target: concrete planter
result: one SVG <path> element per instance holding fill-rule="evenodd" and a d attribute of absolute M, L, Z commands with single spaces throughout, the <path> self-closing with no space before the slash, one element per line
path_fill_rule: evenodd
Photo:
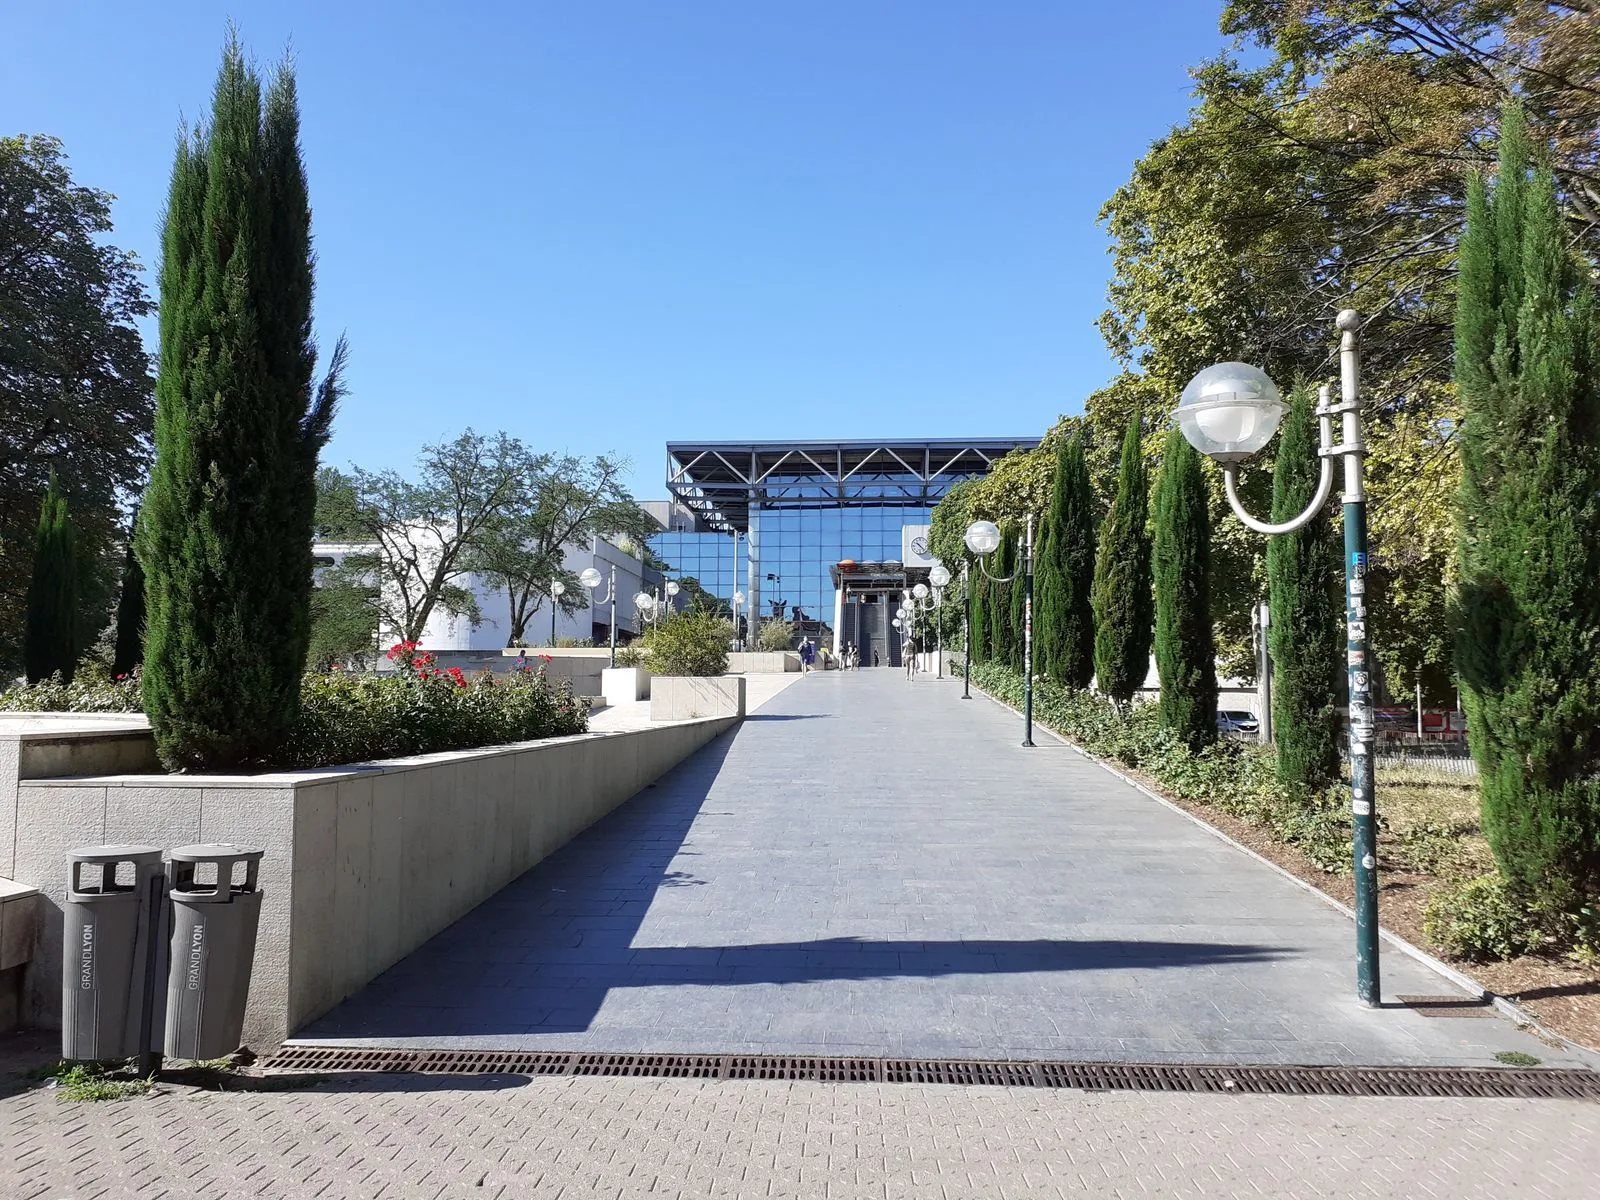
<path fill-rule="evenodd" d="M 743 676 L 725 675 L 711 677 L 656 676 L 651 683 L 651 720 L 656 721 L 675 721 L 703 718 L 742 718 L 746 711 L 746 681 Z"/>
<path fill-rule="evenodd" d="M 22 1022 L 41 1029 L 59 1026 L 63 911 L 69 850 L 93 843 L 144 843 L 168 848 L 186 843 L 236 842 L 264 849 L 262 913 L 243 1036 L 251 1046 L 272 1046 L 330 1009 L 735 723 L 723 717 L 610 734 L 599 733 L 312 771 L 246 776 L 108 775 L 13 779 L 15 803 L 0 809 L 0 873 L 41 891 L 21 988 Z M 8 902 L 3 935 L 14 933 Z"/>
<path fill-rule="evenodd" d="M 650 698 L 652 675 L 647 669 L 636 667 L 605 668 L 602 673 L 602 695 L 608 705 L 616 705 L 641 701 Z"/>

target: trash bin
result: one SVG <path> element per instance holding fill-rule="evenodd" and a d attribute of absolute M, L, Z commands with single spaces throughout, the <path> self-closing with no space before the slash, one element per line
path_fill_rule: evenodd
<path fill-rule="evenodd" d="M 64 944 L 62 1057 L 69 1061 L 93 1061 L 129 1058 L 153 1048 L 142 1044 L 144 1032 L 157 1029 L 157 1015 L 148 1010 L 160 1001 L 160 990 L 154 986 L 156 964 L 150 960 L 160 949 L 160 931 L 151 927 L 160 915 L 158 888 L 162 870 L 160 849 L 135 845 L 103 845 L 71 851 L 69 883 L 64 912 Z"/>
<path fill-rule="evenodd" d="M 230 1054 L 239 1047 L 263 893 L 258 890 L 258 867 L 264 852 L 227 844 L 181 846 L 169 853 L 168 886 L 173 911 L 168 980 L 165 1052 L 169 1057 L 191 1060 L 210 1059 Z"/>

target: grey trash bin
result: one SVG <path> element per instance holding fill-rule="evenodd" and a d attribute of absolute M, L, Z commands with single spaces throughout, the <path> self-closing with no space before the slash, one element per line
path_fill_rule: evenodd
<path fill-rule="evenodd" d="M 165 1053 L 170 1057 L 189 1060 L 214 1059 L 231 1053 L 239 1047 L 261 906 L 258 870 L 263 851 L 225 844 L 183 846 L 170 852 L 168 884 L 172 907 L 172 928 L 168 979 Z"/>
<path fill-rule="evenodd" d="M 72 1062 L 130 1058 L 152 1048 L 140 1045 L 142 1031 L 157 1029 L 158 1015 L 149 1011 L 161 998 L 150 956 L 159 952 L 160 936 L 152 927 L 152 912 L 159 921 L 160 906 L 152 903 L 152 885 L 159 886 L 162 867 L 159 848 L 134 845 L 103 845 L 71 851 L 68 889 L 64 912 L 64 944 L 62 1058 Z"/>

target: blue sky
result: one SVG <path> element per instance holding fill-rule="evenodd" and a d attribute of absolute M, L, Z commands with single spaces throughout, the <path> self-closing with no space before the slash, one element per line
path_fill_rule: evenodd
<path fill-rule="evenodd" d="M 256 58 L 269 63 L 292 41 L 298 66 L 319 265 L 318 336 L 349 335 L 352 385 L 325 461 L 404 467 L 421 444 L 473 427 L 508 430 L 541 449 L 629 455 L 638 496 L 661 496 L 666 440 L 1037 434 L 1114 373 L 1093 322 L 1103 308 L 1109 261 L 1096 213 L 1149 142 L 1182 119 L 1190 101 L 1187 68 L 1223 48 L 1212 0 L 953 2 L 949 0 L 617 0 L 556 4 L 201 3 L 12 5 L 6 21 L 13 47 L 0 78 L 5 131 L 51 133 L 64 139 L 78 181 L 115 192 L 116 241 L 142 256 L 154 291 L 160 216 L 178 121 L 203 114 L 230 15 Z"/>

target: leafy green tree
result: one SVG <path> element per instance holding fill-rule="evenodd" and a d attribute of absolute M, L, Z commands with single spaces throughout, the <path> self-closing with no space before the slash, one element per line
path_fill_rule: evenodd
<path fill-rule="evenodd" d="M 935 507 L 930 520 L 929 550 L 954 576 L 959 574 L 968 556 L 964 542 L 965 532 L 972 519 L 968 509 L 968 499 L 979 481 L 969 480 L 954 485 L 948 490 Z"/>
<path fill-rule="evenodd" d="M 287 64 L 279 66 L 265 90 L 236 39 L 229 39 L 218 76 L 208 125 L 182 140 L 177 150 L 163 232 L 155 465 L 142 509 L 136 551 L 145 573 L 147 613 L 143 696 L 161 758 L 173 770 L 231 769 L 266 762 L 278 754 L 296 719 L 309 638 L 316 469 L 339 395 L 344 348 L 341 342 L 320 385 L 313 382 L 317 351 L 311 337 L 313 259 L 294 74 Z"/>
<path fill-rule="evenodd" d="M 133 547 L 133 528 L 130 528 L 121 583 L 121 591 L 115 619 L 115 636 L 112 667 L 113 676 L 119 678 L 130 674 L 142 664 L 145 615 L 145 579 Z M 135 515 L 134 528 L 138 524 Z"/>
<path fill-rule="evenodd" d="M 1148 675 L 1153 619 L 1147 483 L 1141 445 L 1142 423 L 1138 414 L 1132 415 L 1126 428 L 1116 495 L 1101 534 L 1093 583 L 1095 669 L 1100 690 L 1125 706 Z"/>
<path fill-rule="evenodd" d="M 1094 635 L 1092 591 L 1096 549 L 1094 499 L 1086 463 L 1082 437 L 1076 434 L 1061 443 L 1036 576 L 1036 610 L 1037 660 L 1049 679 L 1071 689 L 1087 688 L 1094 674 Z"/>
<path fill-rule="evenodd" d="M 1337 780 L 1339 772 L 1338 717 L 1345 639 L 1343 605 L 1340 585 L 1341 553 L 1326 506 L 1304 528 L 1268 538 L 1269 639 L 1273 668 L 1273 706 L 1279 780 L 1307 799 Z M 1320 472 L 1313 401 L 1309 388 L 1302 387 L 1293 392 L 1281 432 L 1273 479 L 1272 521 L 1284 522 L 1301 513 L 1316 492 Z"/>
<path fill-rule="evenodd" d="M 110 244 L 112 195 L 74 183 L 61 142 L 48 136 L 0 137 L 0 676 L 10 676 L 21 663 L 24 617 L 39 500 L 53 471 L 70 500 L 78 555 L 76 630 L 80 645 L 87 645 L 105 626 L 116 588 L 126 500 L 141 486 L 148 465 L 154 401 L 150 361 L 142 345 L 136 322 L 153 311 L 135 256 Z"/>
<path fill-rule="evenodd" d="M 77 552 L 66 498 L 52 473 L 37 523 L 33 570 L 27 597 L 27 617 L 24 638 L 24 659 L 28 683 L 33 684 L 59 674 L 64 682 L 71 683 L 78 655 L 75 623 L 77 576 Z"/>
<path fill-rule="evenodd" d="M 1154 531 L 1152 555 L 1156 618 L 1154 652 L 1161 685 L 1159 713 L 1161 723 L 1197 751 L 1215 739 L 1217 703 L 1215 656 L 1209 589 L 1211 537 L 1208 495 L 1199 455 L 1177 428 L 1168 430 L 1154 501 Z"/>
<path fill-rule="evenodd" d="M 1569 252 L 1552 172 L 1542 164 L 1530 173 L 1531 151 L 1520 108 L 1509 105 L 1503 119 L 1498 181 L 1492 195 L 1479 178 L 1470 190 L 1456 329 L 1457 375 L 1465 416 L 1458 550 L 1460 573 L 1456 654 L 1470 741 L 1479 769 L 1483 827 L 1502 872 L 1513 885 L 1564 906 L 1600 889 L 1600 593 L 1600 327 L 1589 282 Z"/>

